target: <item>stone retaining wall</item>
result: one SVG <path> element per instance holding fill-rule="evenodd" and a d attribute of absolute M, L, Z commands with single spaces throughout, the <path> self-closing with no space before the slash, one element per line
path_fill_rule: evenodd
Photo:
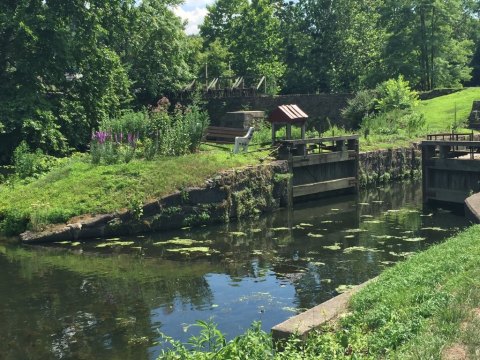
<path fill-rule="evenodd" d="M 197 188 L 188 188 L 150 202 L 138 208 L 118 213 L 76 217 L 66 224 L 52 226 L 41 232 L 26 232 L 20 235 L 23 242 L 27 243 L 63 241 L 73 241 L 101 237 L 109 237 L 176 229 L 186 226 L 224 222 L 234 219 L 256 215 L 263 212 L 270 212 L 289 205 L 289 178 L 287 161 L 276 161 L 267 164 L 226 171 L 206 181 L 204 186 Z M 361 153 L 359 160 L 359 179 L 361 187 L 410 177 L 420 172 L 420 152 L 412 148 L 395 149 Z"/>
<path fill-rule="evenodd" d="M 303 95 L 289 95 L 269 96 L 247 97 L 228 98 L 218 99 L 210 99 L 207 104 L 207 109 L 210 116 L 212 125 L 219 126 L 225 122 L 225 113 L 246 110 L 264 111 L 268 115 L 272 110 L 281 105 L 290 104 L 296 104 L 309 115 L 309 126 L 314 127 L 318 130 L 324 131 L 329 128 L 326 119 L 328 117 L 332 124 L 342 127 L 351 128 L 350 124 L 346 120 L 341 117 L 341 110 L 346 107 L 348 99 L 352 98 L 353 94 L 307 94 Z"/>
<path fill-rule="evenodd" d="M 390 181 L 403 179 L 408 177 L 421 176 L 421 151 L 414 148 L 399 148 L 397 149 L 391 149 L 360 153 L 359 158 L 359 180 L 360 186 L 383 183 Z"/>
<path fill-rule="evenodd" d="M 254 166 L 223 172 L 213 178 L 206 181 L 205 186 L 198 188 L 188 188 L 150 202 L 139 208 L 119 213 L 80 217 L 73 219 L 67 224 L 53 226 L 40 233 L 27 231 L 20 236 L 22 241 L 26 243 L 64 241 L 73 241 L 101 237 L 108 237 L 150 232 L 179 228 L 193 225 L 226 222 L 230 219 L 250 216 L 263 212 L 271 212 L 281 207 L 288 206 L 288 188 L 289 178 L 287 161 L 276 161 L 269 164 Z"/>

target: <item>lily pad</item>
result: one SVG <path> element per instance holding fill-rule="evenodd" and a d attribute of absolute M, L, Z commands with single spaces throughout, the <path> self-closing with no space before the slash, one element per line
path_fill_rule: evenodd
<path fill-rule="evenodd" d="M 81 243 L 79 242 L 74 242 L 70 244 L 72 245 L 71 246 L 75 247 L 81 245 Z"/>
<path fill-rule="evenodd" d="M 358 205 L 365 206 L 371 205 L 368 203 L 360 202 L 362 203 L 358 203 Z"/>
<path fill-rule="evenodd" d="M 355 287 L 354 285 L 339 285 L 335 290 L 339 293 L 341 294 L 347 292 Z"/>
<path fill-rule="evenodd" d="M 60 244 L 64 245 L 71 244 L 71 242 L 69 241 L 64 241 L 60 242 L 56 242 L 56 244 Z"/>
<path fill-rule="evenodd" d="M 198 254 L 203 254 L 208 256 L 209 255 L 213 253 L 217 253 L 219 252 L 208 247 L 189 247 L 187 248 L 168 249 L 165 251 L 172 253 L 178 253 L 183 255 Z"/>
<path fill-rule="evenodd" d="M 255 229 L 251 229 L 251 232 L 254 233 L 258 233 L 262 232 L 262 229 L 256 228 Z"/>
<path fill-rule="evenodd" d="M 102 248 L 120 246 L 130 246 L 134 244 L 134 242 L 132 241 L 117 241 L 113 242 L 103 243 L 96 245 L 96 248 Z"/>
<path fill-rule="evenodd" d="M 364 221 L 364 223 L 369 224 L 379 224 L 383 222 L 384 221 L 376 220 L 366 220 L 368 221 Z"/>
<path fill-rule="evenodd" d="M 116 237 L 117 238 L 109 238 L 105 240 L 107 241 L 120 241 L 120 238 Z"/>
<path fill-rule="evenodd" d="M 312 227 L 315 225 L 308 223 L 300 223 L 299 226 L 306 227 Z"/>
<path fill-rule="evenodd" d="M 332 208 L 331 211 L 340 211 L 340 209 L 336 208 Z"/>
<path fill-rule="evenodd" d="M 276 232 L 277 231 L 286 231 L 291 230 L 287 227 L 279 227 L 275 228 L 272 228 L 271 230 Z"/>
<path fill-rule="evenodd" d="M 411 238 L 405 238 L 402 240 L 409 242 L 418 242 L 426 240 L 426 238 L 422 237 L 415 237 Z"/>
<path fill-rule="evenodd" d="M 322 262 L 312 262 L 313 265 L 318 266 L 325 266 L 326 264 Z"/>
<path fill-rule="evenodd" d="M 403 237 L 390 235 L 372 235 L 373 238 L 380 239 L 387 239 L 385 240 L 392 239 L 403 239 Z"/>
<path fill-rule="evenodd" d="M 332 283 L 333 280 L 328 278 L 324 278 L 326 279 L 321 279 L 320 282 L 323 283 L 328 284 Z"/>
<path fill-rule="evenodd" d="M 317 238 L 321 238 L 325 235 L 320 234 L 310 233 L 307 234 L 308 237 Z"/>
<path fill-rule="evenodd" d="M 191 246 L 195 244 L 202 244 L 205 242 L 196 241 L 192 239 L 174 239 L 170 240 L 161 242 L 157 242 L 153 243 L 153 245 L 158 246 L 172 245 L 185 246 Z"/>
<path fill-rule="evenodd" d="M 230 235 L 237 237 L 246 236 L 246 233 L 242 232 L 229 232 Z"/>
<path fill-rule="evenodd" d="M 362 215 L 359 217 L 364 218 L 373 218 L 373 216 L 371 215 Z"/>
<path fill-rule="evenodd" d="M 324 249 L 332 250 L 334 251 L 341 250 L 340 244 L 339 243 L 335 243 L 334 245 L 327 246 L 323 246 Z"/>
<path fill-rule="evenodd" d="M 432 231 L 445 232 L 449 230 L 438 227 L 423 227 L 425 228 L 421 228 L 421 230 L 428 230 Z"/>
<path fill-rule="evenodd" d="M 354 247 L 349 247 L 344 249 L 343 252 L 346 253 L 351 253 L 355 251 L 363 252 L 370 251 L 371 249 L 363 247 L 364 246 L 352 246 Z"/>
<path fill-rule="evenodd" d="M 372 201 L 372 202 L 377 204 L 381 204 L 385 201 L 377 200 L 376 201 Z"/>
<path fill-rule="evenodd" d="M 345 237 L 346 239 L 350 239 L 355 238 L 355 235 L 346 235 Z"/>
<path fill-rule="evenodd" d="M 325 220 L 320 222 L 323 224 L 333 223 L 333 221 L 331 220 Z"/>
<path fill-rule="evenodd" d="M 430 214 L 422 214 L 419 216 L 424 217 L 432 217 L 433 215 L 433 213 L 428 213 Z"/>
<path fill-rule="evenodd" d="M 400 253 L 394 252 L 389 252 L 390 255 L 397 257 L 406 257 L 410 256 L 414 254 L 414 252 L 398 252 Z"/>
<path fill-rule="evenodd" d="M 355 229 L 350 229 L 344 230 L 344 232 L 349 233 L 357 233 L 366 232 L 369 230 L 357 228 Z"/>

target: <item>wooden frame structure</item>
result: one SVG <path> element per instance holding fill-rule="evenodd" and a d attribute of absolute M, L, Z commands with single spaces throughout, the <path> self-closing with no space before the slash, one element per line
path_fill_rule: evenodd
<path fill-rule="evenodd" d="M 421 145 L 422 153 L 422 180 L 423 196 L 424 202 L 435 201 L 463 204 L 465 199 L 473 193 L 480 191 L 480 141 L 475 141 L 472 133 L 467 134 L 440 134 L 428 135 L 426 141 L 422 141 Z"/>
<path fill-rule="evenodd" d="M 358 135 L 347 136 L 293 140 L 284 140 L 277 142 L 280 146 L 277 159 L 288 160 L 290 171 L 292 175 L 292 195 L 293 199 L 308 196 L 325 194 L 332 191 L 347 190 L 355 192 L 358 191 L 358 177 L 359 139 Z"/>

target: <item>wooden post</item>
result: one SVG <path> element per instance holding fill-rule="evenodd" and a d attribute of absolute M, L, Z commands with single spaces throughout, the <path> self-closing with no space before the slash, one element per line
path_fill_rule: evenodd
<path fill-rule="evenodd" d="M 445 159 L 448 158 L 448 154 L 450 151 L 450 146 L 444 145 L 440 145 L 439 148 L 439 156 L 441 159 Z"/>
<path fill-rule="evenodd" d="M 291 125 L 292 124 L 288 123 L 286 125 L 286 138 L 287 140 L 291 140 L 292 139 L 291 130 Z"/>

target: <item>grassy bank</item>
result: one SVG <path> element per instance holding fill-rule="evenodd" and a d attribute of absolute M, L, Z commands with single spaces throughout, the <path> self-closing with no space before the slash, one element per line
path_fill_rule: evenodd
<path fill-rule="evenodd" d="M 429 132 L 443 132 L 443 131 L 458 127 L 461 129 L 466 127 L 468 118 L 472 109 L 473 101 L 480 100 L 480 88 L 468 88 L 458 92 L 443 96 L 420 102 L 419 110 L 425 117 L 427 126 L 426 127 Z"/>
<path fill-rule="evenodd" d="M 228 152 L 220 150 L 211 150 L 178 157 L 159 157 L 151 161 L 135 160 L 128 163 L 109 165 L 92 165 L 88 156 L 75 156 L 38 179 L 27 181 L 13 181 L 0 185 L 0 229 L 5 233 L 16 234 L 28 228 L 39 229 L 45 224 L 63 222 L 76 215 L 106 213 L 137 206 L 141 203 L 170 193 L 183 187 L 203 185 L 206 179 L 223 170 L 259 163 L 259 159 L 266 156 L 264 152 L 257 152 L 246 155 L 242 154 L 234 156 Z"/>
<path fill-rule="evenodd" d="M 337 322 L 324 328 L 321 333 L 312 334 L 304 345 L 293 340 L 288 343 L 284 352 L 276 353 L 273 348 L 270 335 L 255 326 L 243 336 L 226 343 L 220 334 L 206 324 L 199 324 L 204 329 L 201 336 L 192 342 L 196 350 L 188 350 L 177 342 L 175 350 L 164 354 L 162 358 L 220 359 L 243 358 L 288 359 L 372 359 L 387 358 L 410 359 L 439 359 L 454 351 L 462 351 L 474 358 L 478 355 L 480 332 L 480 226 L 474 226 L 443 243 L 416 255 L 386 271 L 374 282 L 353 297 L 349 313 Z"/>

